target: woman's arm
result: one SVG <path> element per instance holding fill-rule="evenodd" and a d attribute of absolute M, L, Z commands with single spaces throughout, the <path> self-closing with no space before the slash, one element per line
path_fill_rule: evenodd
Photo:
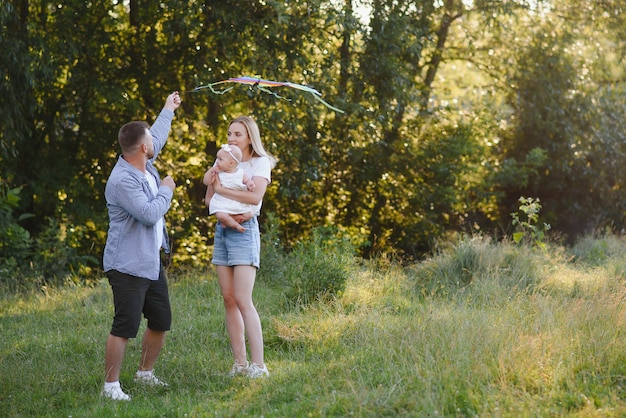
<path fill-rule="evenodd" d="M 246 187 L 248 191 L 253 191 L 256 185 L 255 184 L 246 174 L 244 174 L 242 182 Z"/>
<path fill-rule="evenodd" d="M 262 200 L 268 185 L 267 179 L 255 175 L 252 179 L 254 183 L 253 191 L 243 190 L 244 191 L 228 189 L 222 186 L 219 181 L 213 181 L 213 192 L 218 193 L 223 196 L 237 201 L 243 203 L 254 205 L 258 205 Z"/>

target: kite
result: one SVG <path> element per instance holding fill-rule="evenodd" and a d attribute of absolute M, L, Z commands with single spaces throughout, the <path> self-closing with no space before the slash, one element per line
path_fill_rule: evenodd
<path fill-rule="evenodd" d="M 248 85 L 259 90 L 270 94 L 279 99 L 290 100 L 269 89 L 275 87 L 288 87 L 307 92 L 311 94 L 316 99 L 330 109 L 340 113 L 345 113 L 344 111 L 333 106 L 328 103 L 321 98 L 321 93 L 313 88 L 304 85 L 288 82 L 271 81 L 253 77 L 245 76 L 241 77 L 229 78 L 228 79 L 196 87 L 190 92 L 194 93 L 204 89 L 208 89 L 215 94 L 223 94 L 233 89 L 233 86 L 222 90 L 217 90 L 213 87 L 225 83 L 235 83 Z"/>

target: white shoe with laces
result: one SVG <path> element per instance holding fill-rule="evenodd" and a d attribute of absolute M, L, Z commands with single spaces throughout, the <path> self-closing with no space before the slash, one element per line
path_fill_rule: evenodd
<path fill-rule="evenodd" d="M 119 384 L 108 387 L 103 388 L 101 395 L 107 398 L 118 401 L 130 401 L 132 397 L 123 392 Z"/>
<path fill-rule="evenodd" d="M 138 371 L 134 377 L 134 382 L 144 384 L 149 386 L 153 386 L 168 387 L 169 385 L 165 382 L 159 379 L 154 375 L 153 371 Z"/>
<path fill-rule="evenodd" d="M 255 363 L 253 363 L 249 366 L 248 371 L 248 377 L 253 378 L 265 377 L 269 376 L 269 372 L 267 369 L 266 365 L 260 366 Z"/>
<path fill-rule="evenodd" d="M 234 377 L 238 375 L 247 375 L 248 373 L 248 368 L 249 366 L 247 360 L 244 366 L 236 362 L 234 363 L 232 368 L 230 372 L 229 373 L 229 377 Z"/>

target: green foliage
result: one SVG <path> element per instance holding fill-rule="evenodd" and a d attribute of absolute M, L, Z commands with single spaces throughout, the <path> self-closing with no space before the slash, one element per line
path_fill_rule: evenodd
<path fill-rule="evenodd" d="M 18 284 L 20 280 L 20 273 L 25 267 L 30 265 L 31 254 L 30 250 L 31 242 L 31 237 L 28 231 L 19 225 L 19 221 L 28 218 L 29 214 L 24 214 L 17 216 L 14 212 L 19 206 L 21 187 L 10 188 L 8 184 L 0 178 L 0 280 L 1 288 L 15 288 Z"/>
<path fill-rule="evenodd" d="M 53 219 L 49 220 L 50 224 L 39 234 L 33 238 L 27 230 L 18 223 L 32 217 L 30 214 L 23 214 L 18 217 L 13 213 L 19 206 L 21 187 L 10 189 L 6 182 L 0 182 L 0 290 L 34 289 L 48 285 L 56 285 L 64 283 L 70 278 L 80 277 L 84 278 L 92 274 L 92 268 L 97 266 L 99 262 L 96 258 L 89 256 L 78 250 L 77 244 L 81 241 L 78 237 L 82 229 L 68 231 L 65 227 Z"/>
<path fill-rule="evenodd" d="M 611 155 L 615 146 L 609 144 L 617 130 L 609 129 L 597 136 L 593 132 L 608 121 L 609 112 L 600 109 L 598 97 L 604 94 L 603 80 L 612 78 L 593 62 L 611 60 L 609 55 L 599 52 L 598 44 L 590 40 L 593 25 L 582 28 L 576 18 L 581 10 L 569 4 L 553 14 L 542 16 L 528 16 L 524 23 L 529 26 L 527 31 L 517 34 L 512 42 L 520 42 L 517 48 L 501 50 L 504 56 L 496 57 L 509 68 L 505 71 L 507 83 L 511 86 L 507 100 L 512 112 L 503 135 L 502 147 L 505 157 L 522 163 L 533 149 L 541 148 L 547 157 L 539 169 L 519 178 L 517 186 L 509 183 L 503 201 L 503 209 L 512 210 L 519 196 L 535 196 L 541 200 L 544 210 L 544 218 L 549 221 L 553 228 L 569 239 L 600 227 L 607 222 L 606 206 L 616 207 L 604 202 L 621 193 L 612 186 L 615 172 L 609 174 L 604 167 L 613 165 L 612 156 L 596 154 L 599 148 Z M 613 212 L 610 218 L 622 223 L 621 216 Z M 614 100 L 612 106 L 623 107 L 619 100 Z M 621 157 L 617 157 L 618 165 Z"/>
<path fill-rule="evenodd" d="M 621 185 L 623 180 L 626 176 L 626 121 L 622 116 L 626 110 L 626 86 L 622 83 L 612 83 L 608 85 L 598 86 L 594 93 L 593 98 L 595 105 L 586 115 L 586 120 L 590 127 L 591 132 L 586 143 L 580 145 L 579 155 L 586 160 L 587 164 L 582 168 L 585 175 L 589 177 L 589 183 L 588 190 L 594 191 L 593 205 L 587 212 L 586 217 L 593 219 L 591 230 L 601 230 L 605 228 L 610 228 L 617 232 L 625 222 L 626 210 L 626 190 Z M 605 64 L 610 68 L 610 63 Z"/>
<path fill-rule="evenodd" d="M 538 175 L 538 170 L 545 164 L 548 157 L 547 152 L 541 148 L 533 148 L 528 153 L 523 161 L 518 161 L 513 158 L 506 159 L 502 162 L 500 170 L 494 172 L 495 180 L 500 187 L 525 187 L 528 185 L 530 178 Z"/>
<path fill-rule="evenodd" d="M 79 240 L 77 235 L 80 235 L 80 231 L 68 230 L 54 219 L 50 219 L 48 227 L 41 232 L 34 241 L 32 251 L 34 255 L 33 264 L 41 276 L 41 283 L 47 285 L 52 284 L 57 285 L 76 278 L 85 280 L 93 274 L 92 269 L 98 267 L 100 260 L 94 257 L 86 255 L 71 243 Z"/>
<path fill-rule="evenodd" d="M 579 240 L 571 247 L 570 251 L 573 255 L 573 261 L 584 265 L 595 266 L 601 266 L 611 259 L 623 259 L 626 255 L 624 251 L 624 238 L 613 234 L 608 230 L 597 236 L 586 236 Z"/>
<path fill-rule="evenodd" d="M 284 273 L 288 288 L 284 295 L 288 306 L 301 306 L 320 301 L 330 301 L 340 296 L 345 289 L 346 283 L 353 273 L 356 267 L 354 250 L 348 238 L 337 235 L 335 230 L 327 228 L 315 228 L 311 238 L 297 243 L 292 251 L 285 258 L 285 264 Z"/>
<path fill-rule="evenodd" d="M 257 276 L 259 281 L 269 284 L 280 286 L 287 286 L 287 280 L 285 274 L 287 267 L 287 250 L 281 240 L 281 236 L 279 228 L 280 223 L 277 217 L 274 213 L 269 212 L 265 214 L 262 224 L 261 241 L 261 264 Z"/>
<path fill-rule="evenodd" d="M 506 243 L 494 243 L 488 238 L 480 236 L 470 237 L 463 236 L 456 242 L 447 243 L 432 257 L 410 268 L 416 291 L 424 297 L 439 295 L 453 297 L 465 292 L 472 292 L 472 289 L 490 289 L 487 293 L 480 296 L 489 302 L 505 293 L 513 291 L 520 291 L 525 292 L 533 289 L 541 280 L 540 269 L 527 247 L 523 246 L 512 246 Z"/>
<path fill-rule="evenodd" d="M 119 153 L 116 137 L 119 126 L 130 120 L 153 121 L 169 91 L 182 90 L 184 101 L 175 118 L 169 143 L 156 164 L 163 175 L 172 174 L 178 185 L 167 221 L 174 244 L 174 265 L 198 266 L 208 263 L 214 224 L 202 204 L 202 174 L 213 160 L 217 146 L 225 141 L 228 120 L 243 113 L 257 119 L 266 147 L 280 158 L 264 201 L 264 210 L 276 214 L 280 243 L 288 249 L 312 234 L 315 228 L 331 225 L 349 235 L 358 253 L 370 258 L 389 251 L 407 259 L 420 259 L 443 234 L 460 230 L 485 231 L 502 224 L 521 196 L 538 196 L 544 207 L 544 217 L 559 232 L 574 233 L 607 225 L 617 230 L 625 224 L 624 168 L 623 80 L 623 15 L 613 3 L 593 4 L 587 0 L 575 0 L 554 4 L 499 1 L 419 3 L 405 0 L 370 2 L 370 15 L 362 21 L 354 14 L 359 2 L 226 0 L 217 2 L 167 0 L 156 2 L 67 1 L 60 5 L 37 2 L 3 2 L 0 8 L 2 81 L 0 85 L 0 177 L 23 186 L 17 212 L 35 215 L 18 223 L 42 249 L 41 263 L 51 262 L 52 225 L 60 229 L 66 259 L 100 259 L 108 229 L 103 187 Z M 346 114 L 333 113 L 302 92 L 286 88 L 275 89 L 287 101 L 264 93 L 254 87 L 236 86 L 228 94 L 190 93 L 195 86 L 244 74 L 311 85 Z M 10 232 L 15 252 L 27 238 L 19 228 Z"/>
<path fill-rule="evenodd" d="M 529 243 L 545 250 L 546 246 L 544 241 L 546 232 L 550 229 L 550 225 L 546 223 L 539 224 L 539 213 L 541 210 L 541 205 L 539 199 L 529 198 L 522 197 L 519 198 L 520 205 L 518 210 L 525 215 L 525 218 L 521 218 L 518 212 L 511 213 L 512 223 L 516 230 L 513 234 L 513 241 L 517 244 L 522 242 Z"/>
<path fill-rule="evenodd" d="M 299 307 L 317 302 L 327 302 L 340 297 L 344 290 L 347 282 L 352 276 L 356 269 L 356 255 L 349 237 L 333 228 L 327 227 L 314 228 L 311 239 L 305 239 L 296 243 L 293 249 L 286 247 L 280 237 L 279 221 L 275 214 L 269 213 L 264 217 L 261 248 L 261 265 L 258 275 L 258 281 L 284 290 L 287 308 Z"/>
<path fill-rule="evenodd" d="M 29 48 L 27 22 L 22 19 L 28 7 L 28 2 L 8 2 L 3 1 L 0 5 L 0 30 L 3 35 L 0 38 L 0 51 L 2 51 L 2 60 L 0 60 L 0 68 L 3 75 L 0 84 L 0 95 L 5 98 L 0 104 L 1 121 L 0 126 L 0 165 L 9 164 L 16 155 L 16 145 L 27 141 L 34 127 L 32 123 L 35 118 L 35 101 L 32 96 L 35 79 L 32 66 L 33 58 L 28 50 Z M 0 170 L 0 178 L 8 175 Z"/>

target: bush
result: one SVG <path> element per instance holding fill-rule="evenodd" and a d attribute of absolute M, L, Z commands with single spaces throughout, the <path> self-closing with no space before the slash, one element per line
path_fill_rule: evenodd
<path fill-rule="evenodd" d="M 506 242 L 493 244 L 489 238 L 479 236 L 474 237 L 464 237 L 457 242 L 443 248 L 438 254 L 410 268 L 411 275 L 415 283 L 415 288 L 418 293 L 424 296 L 452 296 L 464 291 L 468 288 L 479 289 L 489 288 L 494 289 L 499 288 L 505 291 L 528 291 L 540 281 L 540 274 L 537 264 L 541 262 L 543 255 L 533 252 L 531 247 L 520 245 L 514 246 Z"/>
<path fill-rule="evenodd" d="M 18 216 L 14 213 L 18 206 L 20 198 L 21 187 L 14 188 L 10 188 L 6 182 L 0 179 L 0 285 L 13 291 L 20 281 L 20 272 L 24 266 L 29 266 L 31 258 L 30 245 L 31 247 L 31 238 L 29 232 L 17 223 L 31 215 L 26 215 Z"/>
<path fill-rule="evenodd" d="M 261 235 L 261 257 L 260 268 L 258 272 L 258 280 L 266 283 L 283 285 L 286 284 L 285 277 L 285 273 L 286 253 L 280 238 L 279 227 L 279 221 L 276 215 L 269 212 L 264 220 Z"/>
<path fill-rule="evenodd" d="M 610 233 L 606 233 L 602 236 L 587 236 L 580 239 L 572 246 L 571 251 L 574 257 L 574 262 L 583 263 L 592 266 L 599 266 L 604 264 L 608 259 L 620 257 L 621 259 L 626 253 L 624 246 L 624 238 Z"/>
<path fill-rule="evenodd" d="M 90 266 L 99 266 L 99 260 L 91 256 L 79 255 L 80 247 L 77 243 L 84 228 L 69 228 L 53 219 L 49 219 L 49 226 L 33 237 L 19 222 L 33 216 L 27 213 L 18 216 L 14 213 L 18 206 L 21 187 L 11 188 L 0 179 L 0 287 L 12 292 L 22 289 L 38 289 L 47 285 L 57 285 L 65 283 L 70 276 L 73 280 L 79 276 L 88 276 L 91 272 Z"/>
<path fill-rule="evenodd" d="M 318 301 L 325 302 L 341 295 L 345 288 L 346 282 L 355 269 L 355 251 L 348 237 L 336 236 L 336 230 L 331 228 L 319 227 L 314 229 L 312 239 L 305 241 L 298 242 L 293 251 L 285 258 L 284 267 L 284 275 L 288 285 L 288 289 L 285 295 L 288 305 L 293 306 L 306 305 Z"/>
<path fill-rule="evenodd" d="M 80 254 L 80 248 L 73 246 L 76 239 L 75 235 L 80 235 L 80 229 L 69 228 L 54 219 L 50 218 L 48 227 L 38 234 L 33 243 L 33 251 L 34 255 L 33 260 L 34 265 L 41 275 L 44 284 L 60 285 L 66 282 L 69 277 L 85 279 L 92 271 L 92 267 L 99 267 L 99 260 L 92 256 L 84 255 Z"/>

